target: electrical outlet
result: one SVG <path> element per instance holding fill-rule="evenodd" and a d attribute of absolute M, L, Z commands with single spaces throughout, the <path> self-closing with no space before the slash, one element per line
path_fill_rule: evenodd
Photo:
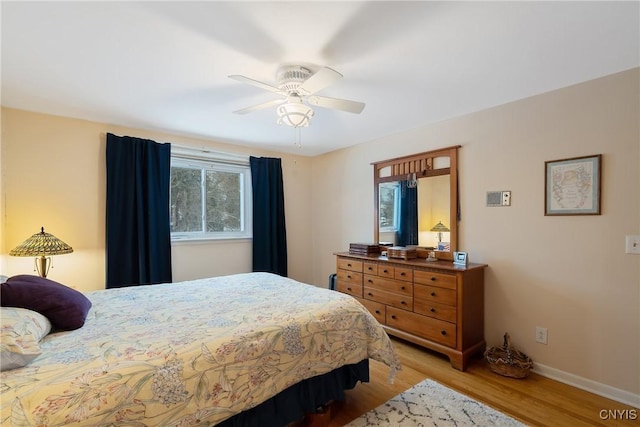
<path fill-rule="evenodd" d="M 625 252 L 628 254 L 640 254 L 640 235 L 627 235 L 625 238 Z"/>
<path fill-rule="evenodd" d="M 536 342 L 547 345 L 547 328 L 541 327 L 536 327 Z"/>

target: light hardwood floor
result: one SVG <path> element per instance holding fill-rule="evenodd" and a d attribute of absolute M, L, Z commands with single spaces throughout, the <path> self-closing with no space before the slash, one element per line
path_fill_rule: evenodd
<path fill-rule="evenodd" d="M 422 381 L 429 378 L 469 396 L 513 417 L 530 426 L 640 426 L 640 410 L 622 404 L 535 374 L 531 375 L 525 379 L 515 379 L 500 376 L 489 370 L 483 360 L 473 361 L 464 373 L 451 368 L 447 358 L 396 338 L 392 338 L 401 360 L 403 367 L 397 374 L 393 384 L 388 383 L 388 368 L 379 362 L 370 361 L 370 383 L 360 383 L 352 390 L 347 391 L 346 401 L 335 403 L 331 408 L 329 427 L 339 427 L 385 402 L 396 395 Z M 601 410 L 626 410 L 636 414 L 636 419 L 601 419 Z"/>

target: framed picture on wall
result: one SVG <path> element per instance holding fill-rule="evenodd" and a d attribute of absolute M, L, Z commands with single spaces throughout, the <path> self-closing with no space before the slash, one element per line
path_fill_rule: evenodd
<path fill-rule="evenodd" d="M 545 215 L 601 215 L 601 154 L 589 156 L 570 158 L 545 162 Z"/>

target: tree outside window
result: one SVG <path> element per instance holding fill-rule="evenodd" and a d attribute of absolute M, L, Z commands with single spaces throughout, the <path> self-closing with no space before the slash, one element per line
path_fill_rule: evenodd
<path fill-rule="evenodd" d="M 222 164 L 211 161 L 202 161 L 173 158 L 171 170 L 171 198 L 170 209 L 171 231 L 173 239 L 187 239 L 246 238 L 251 237 L 251 229 L 250 171 L 248 166 Z"/>
<path fill-rule="evenodd" d="M 398 182 L 391 182 L 389 183 L 380 184 L 379 191 L 379 228 L 381 232 L 388 232 L 397 231 L 397 227 L 400 198 L 400 186 Z"/>

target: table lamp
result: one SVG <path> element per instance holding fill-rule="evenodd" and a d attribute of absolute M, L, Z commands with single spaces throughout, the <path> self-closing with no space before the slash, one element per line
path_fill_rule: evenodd
<path fill-rule="evenodd" d="M 439 245 L 442 241 L 442 233 L 444 232 L 448 232 L 450 231 L 440 220 L 435 226 L 431 228 L 430 232 L 437 232 L 438 234 L 438 243 Z"/>
<path fill-rule="evenodd" d="M 42 227 L 41 232 L 35 234 L 10 251 L 9 255 L 14 256 L 32 256 L 36 257 L 35 262 L 36 269 L 41 277 L 46 277 L 51 266 L 51 255 L 56 255 L 72 253 L 74 249 L 53 235 L 44 231 L 44 227 Z"/>

